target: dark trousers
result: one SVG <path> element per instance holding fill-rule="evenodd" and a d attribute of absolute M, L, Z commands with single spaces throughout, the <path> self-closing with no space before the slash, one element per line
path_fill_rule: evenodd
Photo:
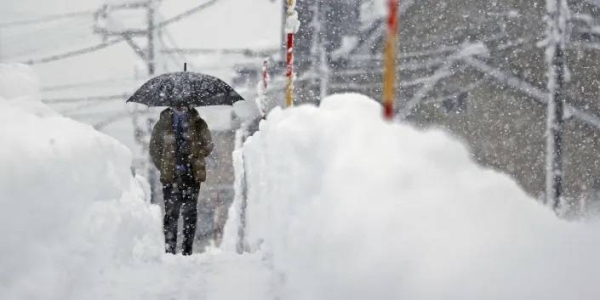
<path fill-rule="evenodd" d="M 175 254 L 176 252 L 178 225 L 179 214 L 181 213 L 183 220 L 183 230 L 182 255 L 191 255 L 196 231 L 197 219 L 197 208 L 198 196 L 200 188 L 200 183 L 194 181 L 192 176 L 184 176 L 179 177 L 174 184 L 164 185 L 163 190 L 165 209 L 165 213 L 163 227 L 165 238 L 165 249 L 167 253 Z"/>

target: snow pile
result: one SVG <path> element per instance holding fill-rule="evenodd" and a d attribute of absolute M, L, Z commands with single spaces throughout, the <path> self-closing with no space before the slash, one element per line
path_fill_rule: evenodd
<path fill-rule="evenodd" d="M 0 98 L 8 99 L 27 98 L 36 98 L 39 94 L 39 80 L 37 74 L 30 68 L 24 65 L 18 64 L 0 64 Z"/>
<path fill-rule="evenodd" d="M 94 130 L 90 127 L 58 115 L 39 101 L 37 80 L 28 68 L 20 65 L 0 65 L 0 163 L 0 247 L 0 299 L 69 299 L 72 294 L 84 293 L 91 280 L 109 266 L 138 261 L 155 260 L 162 252 L 162 246 L 159 210 L 144 203 L 146 195 L 139 182 L 140 178 L 134 178 L 130 170 L 131 156 L 128 150 L 115 140 Z"/>
<path fill-rule="evenodd" d="M 260 249 L 281 276 L 281 299 L 600 299 L 596 281 L 600 273 L 600 234 L 598 225 L 567 223 L 559 220 L 546 208 L 531 200 L 508 176 L 480 168 L 471 161 L 467 149 L 441 131 L 422 132 L 404 125 L 386 123 L 381 117 L 381 108 L 376 102 L 359 95 L 337 95 L 324 100 L 320 108 L 304 106 L 286 110 L 274 110 L 261 125 L 261 130 L 245 143 L 244 154 L 248 183 L 247 242 L 252 249 Z M 236 238 L 235 225 L 230 222 L 227 232 L 228 246 Z M 240 209 L 239 202 L 232 209 Z"/>

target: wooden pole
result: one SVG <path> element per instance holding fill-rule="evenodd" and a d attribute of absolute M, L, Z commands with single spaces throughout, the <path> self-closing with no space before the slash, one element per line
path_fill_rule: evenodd
<path fill-rule="evenodd" d="M 387 30 L 384 54 L 383 91 L 384 117 L 390 121 L 393 117 L 395 91 L 396 69 L 396 50 L 398 22 L 398 0 L 388 0 L 388 7 Z"/>

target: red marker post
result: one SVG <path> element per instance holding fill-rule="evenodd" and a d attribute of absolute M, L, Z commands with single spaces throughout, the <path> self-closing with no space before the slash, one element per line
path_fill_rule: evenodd
<path fill-rule="evenodd" d="M 298 31 L 300 23 L 299 23 L 297 11 L 295 10 L 296 4 L 295 0 L 287 0 L 287 7 L 286 24 L 285 29 L 287 38 L 286 45 L 286 61 L 287 65 L 286 70 L 286 107 L 291 107 L 293 104 L 293 91 L 294 69 L 294 34 Z"/>
<path fill-rule="evenodd" d="M 395 59 L 396 55 L 397 32 L 398 26 L 398 0 L 388 0 L 388 7 L 387 30 L 384 54 L 383 93 L 384 117 L 389 120 L 393 119 L 395 91 L 396 67 Z"/>
<path fill-rule="evenodd" d="M 257 92 L 258 96 L 256 99 L 256 103 L 260 113 L 264 120 L 267 107 L 267 103 L 266 94 L 268 89 L 268 85 L 270 81 L 270 77 L 268 71 L 268 60 L 265 59 L 261 71 L 261 79 L 257 86 Z"/>
<path fill-rule="evenodd" d="M 269 79 L 268 69 L 268 62 L 266 59 L 263 63 L 262 72 L 262 77 L 263 91 L 267 92 Z"/>

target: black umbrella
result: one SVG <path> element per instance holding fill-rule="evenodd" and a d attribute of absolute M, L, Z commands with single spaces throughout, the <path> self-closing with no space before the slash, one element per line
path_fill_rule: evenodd
<path fill-rule="evenodd" d="M 182 102 L 189 105 L 196 106 L 231 105 L 236 102 L 244 99 L 230 86 L 218 78 L 200 73 L 183 71 L 185 72 L 168 73 L 158 76 L 143 84 L 126 102 L 134 102 L 144 104 L 150 106 L 173 106 L 178 103 Z"/>

